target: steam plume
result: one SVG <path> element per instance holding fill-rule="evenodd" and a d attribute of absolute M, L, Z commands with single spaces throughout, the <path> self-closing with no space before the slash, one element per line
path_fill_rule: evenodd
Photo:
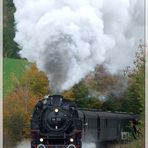
<path fill-rule="evenodd" d="M 109 64 L 106 65 L 113 73 L 132 63 L 133 57 L 135 51 L 134 49 L 136 41 L 143 38 L 143 26 L 144 22 L 143 1 L 135 0 L 115 0 L 111 2 L 110 0 L 43 0 L 13 0 L 16 7 L 15 17 L 16 27 L 16 35 L 14 40 L 18 43 L 21 48 L 20 55 L 32 62 L 36 62 L 38 68 L 46 73 L 50 81 L 52 87 L 54 91 L 62 91 L 68 89 L 85 77 L 89 72 L 94 70 L 95 66 L 109 60 Z"/>

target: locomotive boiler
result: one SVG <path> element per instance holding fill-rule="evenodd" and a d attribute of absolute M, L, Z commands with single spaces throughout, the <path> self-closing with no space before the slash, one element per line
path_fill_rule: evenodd
<path fill-rule="evenodd" d="M 31 148 L 82 148 L 82 140 L 87 143 L 88 142 L 96 144 L 96 148 L 106 148 L 106 143 L 113 141 L 122 141 L 129 140 L 129 134 L 131 133 L 136 137 L 136 133 L 132 130 L 132 126 L 130 131 L 125 128 L 129 126 L 130 122 L 135 123 L 135 121 L 139 119 L 139 116 L 133 114 L 105 112 L 97 110 L 82 109 L 78 109 L 75 103 L 67 100 L 62 97 L 64 96 L 58 95 L 54 95 L 52 96 L 47 96 L 38 102 L 34 108 L 31 121 Z"/>

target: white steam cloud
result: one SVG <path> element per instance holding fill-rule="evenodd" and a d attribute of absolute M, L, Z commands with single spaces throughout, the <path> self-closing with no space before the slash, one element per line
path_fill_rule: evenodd
<path fill-rule="evenodd" d="M 50 81 L 50 83 L 54 91 L 62 91 L 70 88 L 77 83 L 91 71 L 93 71 L 96 65 L 108 61 L 110 63 L 106 65 L 113 73 L 132 63 L 135 51 L 135 44 L 140 39 L 144 39 L 144 0 L 116 0 L 112 1 L 108 0 L 40 0 L 13 0 L 16 7 L 15 17 L 16 27 L 16 35 L 14 40 L 18 43 L 21 48 L 20 55 L 26 58 L 30 61 L 36 63 L 38 68 L 46 73 Z"/>

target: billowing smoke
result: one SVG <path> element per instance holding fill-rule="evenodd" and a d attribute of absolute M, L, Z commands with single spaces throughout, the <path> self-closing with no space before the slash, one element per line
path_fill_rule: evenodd
<path fill-rule="evenodd" d="M 13 0 L 16 7 L 15 17 L 16 27 L 16 35 L 14 40 L 18 43 L 21 48 L 20 55 L 26 58 L 30 61 L 36 63 L 38 68 L 46 73 L 50 81 L 50 83 L 54 91 L 62 91 L 70 88 L 77 83 L 91 71 L 93 71 L 96 65 L 107 61 L 107 66 L 113 73 L 132 63 L 135 51 L 135 44 L 139 39 L 143 39 L 144 21 L 143 0 L 115 0 L 113 1 L 107 0 L 39 0 Z"/>

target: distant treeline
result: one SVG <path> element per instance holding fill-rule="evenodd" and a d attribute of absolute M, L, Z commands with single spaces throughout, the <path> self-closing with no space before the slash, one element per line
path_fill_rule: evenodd
<path fill-rule="evenodd" d="M 3 51 L 4 57 L 15 58 L 19 58 L 18 52 L 20 49 L 17 44 L 17 43 L 13 41 L 13 40 L 15 36 L 15 25 L 14 16 L 15 8 L 13 2 L 13 0 L 4 0 L 3 3 L 4 14 L 3 29 L 3 47 L 4 53 Z"/>

